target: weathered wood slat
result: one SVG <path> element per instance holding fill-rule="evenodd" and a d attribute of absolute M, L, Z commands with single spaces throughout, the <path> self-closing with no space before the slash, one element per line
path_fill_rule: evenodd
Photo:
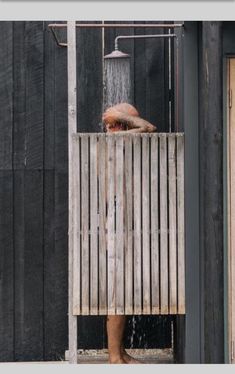
<path fill-rule="evenodd" d="M 177 221 L 176 220 L 176 140 L 174 135 L 168 136 L 168 145 L 169 179 L 168 177 L 169 185 L 168 193 L 169 215 L 169 310 L 170 314 L 177 314 L 177 256 L 176 229 L 177 231 L 176 225 Z"/>
<path fill-rule="evenodd" d="M 97 179 L 97 138 L 95 134 L 94 136 L 90 136 L 90 285 L 91 283 L 90 292 L 91 314 L 98 315 L 98 201 L 97 186 L 98 188 Z"/>
<path fill-rule="evenodd" d="M 151 137 L 151 295 L 152 307 L 151 314 L 158 314 L 160 309 L 159 301 L 159 294 L 160 290 L 159 285 L 159 232 L 159 224 L 158 213 L 159 209 L 158 186 L 159 182 L 158 175 L 159 168 L 158 157 L 158 137 L 154 136 L 156 137 Z"/>
<path fill-rule="evenodd" d="M 115 176 L 115 155 L 114 151 L 115 143 L 113 136 L 108 136 L 107 143 L 107 165 L 108 169 L 107 190 L 108 212 L 107 213 L 107 234 L 108 268 L 108 286 L 107 284 L 108 292 L 108 314 L 115 314 L 116 298 L 115 291 L 116 287 L 115 284 L 116 280 L 115 263 L 115 250 L 116 252 L 115 243 L 115 182 L 114 184 Z M 105 266 L 105 264 L 101 264 L 101 266 Z"/>
<path fill-rule="evenodd" d="M 99 179 L 98 184 L 99 192 L 98 190 L 99 208 L 99 215 L 98 219 L 99 229 L 99 282 L 99 314 L 107 314 L 107 292 L 106 294 L 107 286 L 107 272 L 106 265 L 107 257 L 106 259 L 107 253 L 106 226 L 106 189 L 107 167 L 107 162 L 106 153 L 107 151 L 106 140 L 104 136 L 99 136 L 98 153 L 99 151 L 98 162 L 98 173 Z"/>
<path fill-rule="evenodd" d="M 150 197 L 149 182 L 150 174 L 149 161 L 150 163 L 149 154 L 149 135 L 143 135 L 142 140 L 142 255 L 143 277 L 143 285 L 142 283 L 143 291 L 143 314 L 150 314 L 151 310 L 150 295 L 151 295 L 150 288 L 150 234 Z"/>
<path fill-rule="evenodd" d="M 88 154 L 88 143 L 89 139 L 86 135 L 81 138 L 81 177 L 82 181 L 81 186 L 81 212 L 82 216 L 81 229 L 81 261 L 82 267 L 81 271 L 82 281 L 82 304 L 81 308 L 83 315 L 89 315 L 89 271 L 90 267 L 89 260 L 89 177 Z"/>
<path fill-rule="evenodd" d="M 124 142 L 122 136 L 119 136 L 116 141 L 116 166 L 115 164 L 116 173 L 115 177 L 116 191 L 116 236 L 115 235 L 116 243 L 115 242 L 116 251 L 116 312 L 118 314 L 124 314 L 124 224 L 124 191 L 123 186 L 124 182 L 123 177 L 123 172 L 124 160 L 123 154 L 124 150 L 123 148 Z"/>
<path fill-rule="evenodd" d="M 178 136 L 177 139 L 177 211 L 178 233 L 178 314 L 185 314 L 185 247 L 184 224 L 184 139 L 182 136 Z"/>
<path fill-rule="evenodd" d="M 133 268 L 134 274 L 134 314 L 141 314 L 141 293 L 142 289 L 141 278 L 141 138 L 135 135 L 133 140 L 134 150 L 134 158 L 133 162 L 134 170 L 134 175 L 133 177 L 134 181 L 133 185 L 134 189 L 134 256 L 133 254 L 134 260 L 134 270 Z"/>
<path fill-rule="evenodd" d="M 167 166 L 167 148 L 166 135 L 161 135 L 160 140 L 160 295 L 161 305 L 160 303 L 161 310 L 161 314 L 168 314 L 168 236 L 167 229 L 168 231 L 167 221 L 168 217 L 167 212 L 167 172 L 166 174 Z"/>
<path fill-rule="evenodd" d="M 68 50 L 67 54 L 68 70 L 68 162 L 69 181 L 68 196 L 69 215 L 68 219 L 69 249 L 69 272 L 68 276 L 69 290 L 68 321 L 69 319 L 69 363 L 77 363 L 77 317 L 73 315 L 73 258 L 74 254 L 73 245 L 73 212 L 72 203 L 73 205 L 73 199 L 72 164 L 72 134 L 77 133 L 77 97 L 76 93 L 77 91 L 76 46 L 76 28 L 75 21 L 68 21 L 67 26 L 67 30 Z"/>
<path fill-rule="evenodd" d="M 80 139 L 73 138 L 72 145 L 73 152 L 72 153 L 72 169 L 73 177 L 72 181 L 73 185 L 73 213 L 74 225 L 72 234 L 73 236 L 73 314 L 80 314 L 81 302 L 80 303 L 81 293 L 80 285 L 81 269 L 80 257 L 81 253 L 80 242 L 81 237 L 80 220 L 80 211 L 81 207 L 80 202 L 81 197 L 80 184 L 81 169 L 80 162 Z"/>
<path fill-rule="evenodd" d="M 74 240 L 79 241 L 79 226 L 81 226 L 81 265 L 78 253 L 79 243 L 74 243 L 74 273 L 78 270 L 78 274 L 74 274 L 74 303 L 78 306 L 80 292 L 82 301 L 81 308 L 74 307 L 74 314 L 88 315 L 95 314 L 180 314 L 185 313 L 184 278 L 184 243 L 183 176 L 184 152 L 183 136 L 179 134 L 143 134 L 133 135 L 79 134 L 73 136 L 74 140 L 73 146 L 77 148 L 73 150 L 73 192 L 78 195 L 74 199 Z M 77 216 L 81 199 L 81 215 Z M 80 278 L 79 274 L 79 266 L 82 266 Z M 81 142 L 81 151 L 79 151 L 79 142 Z"/>
<path fill-rule="evenodd" d="M 124 227 L 125 235 L 125 291 L 125 314 L 133 314 L 133 186 L 132 163 L 132 138 L 129 136 L 125 138 L 125 159 L 124 166 L 125 170 L 124 183 L 124 190 L 125 206 L 124 210 L 125 224 L 124 222 L 125 228 Z"/>

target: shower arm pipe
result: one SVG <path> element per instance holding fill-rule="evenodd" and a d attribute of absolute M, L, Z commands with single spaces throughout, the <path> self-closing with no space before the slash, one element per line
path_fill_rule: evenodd
<path fill-rule="evenodd" d="M 79 28 L 103 28 L 101 29 L 110 28 L 129 28 L 133 29 L 138 28 L 158 28 L 171 29 L 180 28 L 184 27 L 184 23 L 166 24 L 125 24 L 103 23 L 99 23 L 101 24 L 93 23 L 88 23 L 90 24 L 82 23 L 76 23 L 76 27 Z M 49 24 L 48 27 L 50 29 L 55 40 L 57 45 L 61 47 L 67 47 L 67 43 L 62 43 L 59 41 L 55 31 L 55 29 L 67 28 L 67 22 L 65 25 L 64 23 L 58 24 L 54 23 L 56 24 Z"/>
<path fill-rule="evenodd" d="M 179 129 L 179 102 L 178 98 L 179 94 L 179 83 L 178 79 L 179 73 L 179 51 L 178 38 L 176 34 L 155 34 L 153 35 L 121 35 L 116 37 L 115 40 L 115 51 L 118 51 L 118 41 L 124 39 L 135 39 L 154 38 L 166 38 L 170 39 L 171 38 L 175 38 L 176 40 L 176 119 L 175 117 L 176 122 L 175 127 L 177 132 Z"/>
<path fill-rule="evenodd" d="M 175 34 L 155 34 L 151 35 L 121 35 L 116 37 L 115 40 L 115 50 L 118 50 L 118 41 L 122 39 L 139 39 L 156 38 L 166 38 L 168 39 L 173 38 L 177 38 L 177 35 Z"/>

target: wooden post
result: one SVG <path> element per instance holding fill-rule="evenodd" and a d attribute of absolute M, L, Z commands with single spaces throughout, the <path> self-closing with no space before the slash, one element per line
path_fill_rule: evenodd
<path fill-rule="evenodd" d="M 224 312 L 223 308 L 224 300 L 224 269 L 223 258 L 224 254 L 223 241 L 223 140 L 222 136 L 223 132 L 223 113 L 222 54 L 223 47 L 222 40 L 222 22 L 209 22 L 207 21 L 202 23 L 202 37 L 201 64 L 202 72 L 200 90 L 200 109 L 201 113 L 200 126 L 200 137 L 199 152 L 200 156 L 201 204 L 201 229 L 200 233 L 201 241 L 201 257 L 203 269 L 201 288 L 202 286 L 202 303 L 204 310 L 204 329 L 203 333 L 204 339 L 204 363 L 224 363 Z"/>
<path fill-rule="evenodd" d="M 69 237 L 69 277 L 68 281 L 69 289 L 68 311 L 69 317 L 69 363 L 77 363 L 77 317 L 73 315 L 73 233 L 72 210 L 73 199 L 72 180 L 71 170 L 72 168 L 72 134 L 77 132 L 77 127 L 76 82 L 76 28 L 75 21 L 70 21 L 67 23 L 68 53 L 68 161 L 69 188 L 68 186 L 69 194 L 69 229 L 68 233 Z"/>

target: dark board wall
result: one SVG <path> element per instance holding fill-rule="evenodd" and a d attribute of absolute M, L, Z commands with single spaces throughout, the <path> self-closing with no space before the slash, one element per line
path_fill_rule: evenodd
<path fill-rule="evenodd" d="M 48 22 L 0 22 L 0 207 L 0 361 L 50 360 L 63 358 L 67 345 L 67 269 L 68 265 L 67 254 L 68 248 L 67 233 L 68 229 L 67 108 L 67 50 L 57 46 L 48 27 Z M 132 42 L 123 45 L 123 51 L 131 47 L 135 102 L 142 116 L 157 124 L 160 131 L 168 131 L 168 103 L 166 43 L 149 41 L 138 45 Z M 77 30 L 78 64 L 78 119 L 79 131 L 99 131 L 102 107 L 102 31 L 92 30 Z M 129 318 L 125 337 L 126 345 L 136 347 L 169 347 L 171 343 L 171 317 L 143 317 Z M 79 347 L 93 349 L 106 347 L 105 317 L 79 317 Z M 113 50 L 113 38 L 117 30 L 110 30 L 105 33 L 105 50 L 109 51 Z M 59 39 L 67 40 L 65 31 L 59 31 Z M 134 335 L 131 331 L 136 325 Z"/>

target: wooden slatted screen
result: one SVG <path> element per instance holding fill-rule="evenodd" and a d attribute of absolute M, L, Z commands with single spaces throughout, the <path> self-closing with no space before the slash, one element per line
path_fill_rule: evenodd
<path fill-rule="evenodd" d="M 73 315 L 138 314 L 185 314 L 185 269 L 184 214 L 184 134 L 180 133 L 168 134 L 164 133 L 144 134 L 96 134 L 72 134 L 72 143 L 73 249 Z"/>

